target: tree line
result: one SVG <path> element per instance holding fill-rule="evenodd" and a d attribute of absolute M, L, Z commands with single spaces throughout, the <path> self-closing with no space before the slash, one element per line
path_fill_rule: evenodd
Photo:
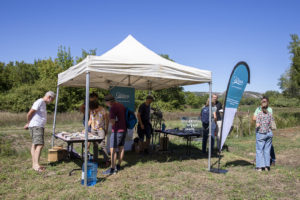
<path fill-rule="evenodd" d="M 41 59 L 35 60 L 34 63 L 27 63 L 23 61 L 19 61 L 6 63 L 0 62 L 0 111 L 19 112 L 27 112 L 35 100 L 41 97 L 49 90 L 56 91 L 57 81 L 57 77 L 59 73 L 64 71 L 83 60 L 88 55 L 96 55 L 96 49 L 86 50 L 82 49 L 82 55 L 79 57 L 72 57 L 70 48 L 59 46 L 56 58 Z M 264 94 L 270 97 L 271 106 L 278 106 L 282 107 L 293 106 L 300 106 L 300 41 L 298 35 L 292 33 L 290 43 L 288 47 L 291 57 L 291 66 L 279 79 L 279 85 L 283 92 L 272 91 L 268 91 Z M 192 92 L 185 92 L 181 86 L 152 92 L 152 94 L 156 100 L 154 106 L 164 110 L 172 111 L 173 110 L 182 110 L 188 107 L 198 109 L 204 105 L 209 95 L 199 96 Z M 62 112 L 77 111 L 79 107 L 83 102 L 85 98 L 85 88 L 81 88 L 61 87 L 59 97 L 58 111 Z M 141 91 L 137 90 L 135 96 L 135 101 L 136 107 L 144 101 L 148 93 L 147 91 Z M 258 105 L 260 99 L 252 98 L 242 98 L 241 105 Z M 103 101 L 104 97 L 109 91 L 101 89 L 92 88 L 89 92 L 95 92 L 99 95 L 99 100 Z M 54 104 L 50 104 L 47 109 L 52 113 L 54 109 Z M 167 54 L 161 54 L 162 57 L 171 60 Z M 222 96 L 220 101 L 223 101 Z"/>
<path fill-rule="evenodd" d="M 0 62 L 0 111 L 19 112 L 27 112 L 35 100 L 42 97 L 49 90 L 56 92 L 57 80 L 58 74 L 64 71 L 83 60 L 88 55 L 96 55 L 96 49 L 86 50 L 82 50 L 82 55 L 79 57 L 73 57 L 71 54 L 70 48 L 59 46 L 56 58 L 51 58 L 40 60 L 35 60 L 33 64 L 22 61 L 12 62 L 6 63 Z M 191 93 L 185 93 L 182 87 L 176 87 L 172 88 L 155 91 L 152 94 L 157 101 L 155 101 L 155 106 L 163 110 L 183 110 L 187 103 L 194 106 L 196 101 L 200 104 L 204 104 L 204 102 L 198 100 L 203 97 L 197 97 Z M 76 111 L 85 100 L 85 88 L 60 87 L 59 98 L 58 111 L 63 112 Z M 135 96 L 136 102 L 136 107 L 144 101 L 148 93 L 147 91 L 138 91 L 137 89 Z M 103 101 L 105 95 L 109 93 L 109 91 L 103 89 L 91 88 L 89 92 L 94 92 L 98 94 L 100 102 Z M 47 109 L 52 113 L 54 109 L 54 104 L 50 104 Z M 168 55 L 164 54 L 163 57 L 171 60 Z M 191 102 L 190 97 L 194 97 L 195 102 Z"/>

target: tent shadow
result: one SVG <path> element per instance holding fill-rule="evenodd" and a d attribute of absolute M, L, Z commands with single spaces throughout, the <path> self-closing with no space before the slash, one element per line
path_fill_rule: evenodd
<path fill-rule="evenodd" d="M 225 167 L 231 166 L 235 166 L 233 167 L 238 166 L 249 166 L 254 164 L 250 162 L 245 160 L 234 160 L 236 161 L 227 162 L 225 165 Z"/>
<path fill-rule="evenodd" d="M 162 163 L 169 162 L 178 161 L 191 160 L 204 159 L 208 159 L 208 154 L 206 153 L 202 153 L 201 149 L 194 145 L 191 145 L 190 150 L 190 154 L 187 154 L 187 149 L 186 144 L 176 144 L 169 141 L 169 144 L 168 151 L 158 151 L 150 152 L 152 153 L 146 155 L 144 154 L 138 154 L 134 152 L 126 152 L 124 157 L 124 161 L 126 161 L 126 163 L 123 167 L 125 168 L 130 167 L 142 162 L 143 163 L 149 162 L 153 161 Z M 217 157 L 217 153 L 213 153 L 210 157 Z"/>

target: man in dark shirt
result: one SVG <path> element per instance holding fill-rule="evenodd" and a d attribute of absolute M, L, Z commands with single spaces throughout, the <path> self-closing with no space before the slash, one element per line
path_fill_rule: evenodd
<path fill-rule="evenodd" d="M 217 102 L 215 104 L 215 105 L 217 109 L 216 111 L 217 123 L 217 147 L 218 149 L 220 144 L 221 138 L 220 139 L 221 135 L 221 134 L 222 118 L 220 112 L 221 111 L 222 113 L 222 105 L 218 100 L 218 96 L 215 94 L 213 95 L 212 96 L 213 101 Z"/>
<path fill-rule="evenodd" d="M 139 138 L 139 147 L 140 151 L 145 151 L 143 152 L 148 153 L 149 146 L 151 137 L 152 126 L 150 122 L 150 105 L 153 101 L 154 100 L 152 96 L 150 95 L 148 95 L 145 102 L 139 106 L 137 117 L 138 119 L 138 130 L 137 130 Z M 146 142 L 144 146 L 144 138 L 146 135 Z"/>
<path fill-rule="evenodd" d="M 105 99 L 105 103 L 109 108 L 110 106 L 109 119 L 110 124 L 111 123 L 112 127 L 112 131 L 110 139 L 111 164 L 111 168 L 106 171 L 103 172 L 103 174 L 108 175 L 115 174 L 120 168 L 124 155 L 124 147 L 127 130 L 126 123 L 125 115 L 126 109 L 121 103 L 115 101 L 115 99 L 112 95 L 108 94 L 110 95 L 105 96 L 104 101 Z M 117 149 L 119 150 L 118 153 L 118 163 L 116 166 L 117 156 Z"/>

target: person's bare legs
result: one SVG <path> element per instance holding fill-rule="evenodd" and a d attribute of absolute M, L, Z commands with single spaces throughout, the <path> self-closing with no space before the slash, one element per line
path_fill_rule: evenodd
<path fill-rule="evenodd" d="M 118 165 L 121 165 L 122 159 L 123 161 L 124 153 L 124 146 L 120 146 L 119 149 L 119 153 L 118 154 L 119 156 L 118 161 Z"/>
<path fill-rule="evenodd" d="M 35 161 L 37 167 L 40 168 L 41 168 L 40 164 L 39 163 L 41 151 L 43 147 L 43 145 L 35 145 L 34 157 L 34 161 Z"/>
<path fill-rule="evenodd" d="M 34 158 L 35 156 L 34 157 L 35 153 L 35 146 L 37 145 L 32 144 L 31 149 L 32 163 L 32 168 L 34 169 L 38 169 L 39 165 L 38 167 L 38 163 L 36 163 Z"/>
<path fill-rule="evenodd" d="M 116 153 L 116 149 L 112 148 L 110 148 L 111 156 L 111 168 L 115 169 L 117 154 Z"/>

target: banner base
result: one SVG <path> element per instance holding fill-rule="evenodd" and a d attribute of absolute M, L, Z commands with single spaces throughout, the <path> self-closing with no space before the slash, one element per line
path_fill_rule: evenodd
<path fill-rule="evenodd" d="M 211 168 L 210 171 L 210 172 L 215 173 L 221 174 L 225 174 L 229 171 L 228 170 L 215 168 Z"/>

